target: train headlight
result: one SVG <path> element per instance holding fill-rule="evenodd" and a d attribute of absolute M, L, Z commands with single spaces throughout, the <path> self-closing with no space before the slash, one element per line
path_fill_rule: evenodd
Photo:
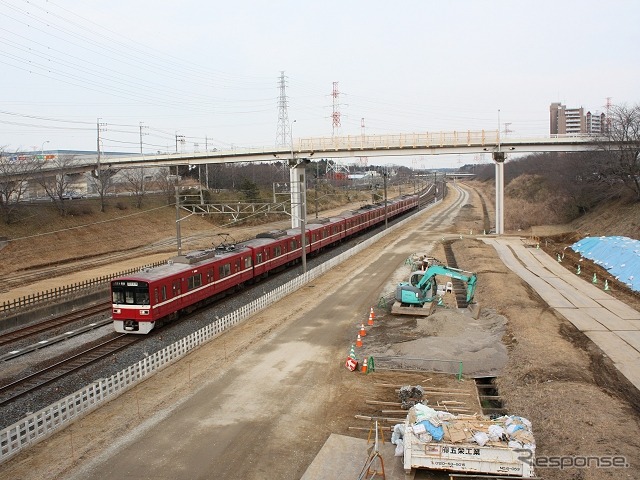
<path fill-rule="evenodd" d="M 113 314 L 119 314 L 121 313 L 121 309 L 119 308 L 114 308 L 113 310 Z"/>
<path fill-rule="evenodd" d="M 139 311 L 140 315 L 149 315 L 149 310 L 141 310 Z"/>

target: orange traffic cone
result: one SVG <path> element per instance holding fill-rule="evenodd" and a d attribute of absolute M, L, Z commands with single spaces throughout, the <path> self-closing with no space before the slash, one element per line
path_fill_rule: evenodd
<path fill-rule="evenodd" d="M 356 343 L 356 347 L 362 347 L 363 345 L 362 341 L 361 336 L 362 335 L 358 334 Z"/>
<path fill-rule="evenodd" d="M 366 335 L 366 333 L 365 329 L 364 324 L 361 324 L 360 332 L 359 333 L 361 337 L 367 336 Z"/>
<path fill-rule="evenodd" d="M 368 325 L 371 326 L 375 325 L 374 324 L 374 314 L 372 314 L 374 313 L 370 314 L 368 321 Z"/>
<path fill-rule="evenodd" d="M 371 307 L 370 312 L 370 316 L 371 318 L 375 318 L 375 315 L 373 307 Z"/>
<path fill-rule="evenodd" d="M 367 373 L 367 369 L 368 367 L 367 363 L 367 359 L 365 356 L 364 361 L 361 367 L 361 372 L 363 373 Z"/>

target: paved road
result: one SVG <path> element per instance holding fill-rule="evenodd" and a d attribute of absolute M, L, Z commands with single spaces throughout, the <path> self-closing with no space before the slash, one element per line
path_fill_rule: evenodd
<path fill-rule="evenodd" d="M 610 296 L 602 287 L 598 288 L 588 280 L 569 271 L 542 250 L 525 246 L 522 239 L 513 237 L 482 239 L 487 243 L 493 246 L 506 266 L 528 283 L 549 305 L 592 340 L 612 360 L 619 371 L 640 390 L 640 313 L 622 302 Z"/>
<path fill-rule="evenodd" d="M 173 479 L 177 478 L 262 480 L 268 478 L 289 479 L 300 478 L 325 440 L 331 423 L 340 418 L 343 394 L 353 387 L 353 374 L 341 367 L 355 332 L 393 273 L 413 251 L 428 247 L 434 217 L 440 217 L 448 225 L 468 199 L 467 191 L 459 190 L 449 211 L 436 213 L 426 210 L 366 251 L 332 270 L 322 277 L 199 349 L 189 356 L 193 370 L 209 362 L 211 374 L 193 393 L 185 394 L 182 400 L 159 411 L 143 424 L 110 441 L 103 454 L 91 460 L 85 458 L 79 468 L 64 478 L 73 479 Z M 121 406 L 135 413 L 136 405 L 124 394 L 88 418 L 109 414 L 109 407 Z M 238 337 L 243 351 L 235 350 L 226 363 L 216 367 L 217 359 Z M 169 385 L 155 386 L 162 375 L 157 375 L 141 386 L 154 391 L 170 389 Z M 365 400 L 354 391 L 349 400 L 361 404 Z M 145 402 L 149 390 L 136 397 Z M 355 463 L 361 466 L 364 456 Z M 122 422 L 115 414 L 113 421 Z M 74 427 L 85 432 L 86 427 Z"/>

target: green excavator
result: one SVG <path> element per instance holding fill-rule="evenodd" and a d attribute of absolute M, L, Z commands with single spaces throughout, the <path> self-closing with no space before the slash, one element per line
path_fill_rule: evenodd
<path fill-rule="evenodd" d="M 466 283 L 466 302 L 470 304 L 473 300 L 476 286 L 477 277 L 476 273 L 468 272 L 455 268 L 442 265 L 431 265 L 424 271 L 418 271 L 412 272 L 409 282 L 403 282 L 398 284 L 396 288 L 395 303 L 391 313 L 403 313 L 417 315 L 428 315 L 433 308 L 429 308 L 429 313 L 419 313 L 414 307 L 431 307 L 434 301 L 438 301 L 438 285 L 436 279 L 438 275 L 460 280 Z"/>

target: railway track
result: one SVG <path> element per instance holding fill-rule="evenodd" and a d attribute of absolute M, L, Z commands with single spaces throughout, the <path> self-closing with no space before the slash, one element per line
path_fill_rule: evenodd
<path fill-rule="evenodd" d="M 10 344 L 24 341 L 37 335 L 42 334 L 60 327 L 66 325 L 76 322 L 85 318 L 109 311 L 111 307 L 110 302 L 106 302 L 64 314 L 60 316 L 2 334 L 0 337 L 0 347 Z"/>
<path fill-rule="evenodd" d="M 139 257 L 146 254 L 167 252 L 175 246 L 175 238 L 169 238 L 152 243 L 149 245 L 129 250 L 104 254 L 91 258 L 87 258 L 49 265 L 39 266 L 26 270 L 14 272 L 9 274 L 0 276 L 0 283 L 2 291 L 7 291 L 13 288 L 38 281 L 44 278 L 54 277 L 72 273 L 79 271 L 110 264 L 115 262 Z M 183 243 L 209 237 L 211 233 L 198 233 L 183 239 Z"/>
<path fill-rule="evenodd" d="M 24 375 L 20 378 L 10 380 L 4 385 L 0 386 L 0 407 L 20 404 L 15 401 L 34 393 L 43 387 L 54 383 L 93 363 L 98 362 L 102 359 L 110 357 L 114 353 L 126 348 L 148 336 L 141 337 L 136 335 L 120 334 L 113 333 L 99 345 L 89 348 L 66 359 L 40 368 L 37 372 Z M 63 391 L 67 387 L 60 387 Z M 35 335 L 34 332 L 28 335 Z M 61 383 L 58 385 L 67 385 Z"/>
<path fill-rule="evenodd" d="M 140 340 L 138 336 L 114 333 L 101 343 L 54 364 L 48 365 L 35 372 L 22 377 L 7 384 L 0 386 L 0 408 L 9 403 L 40 388 L 104 358 Z"/>
<path fill-rule="evenodd" d="M 120 260 L 124 260 L 137 257 L 146 253 L 157 251 L 161 252 L 165 250 L 169 247 L 169 239 L 149 246 L 133 250 L 121 252 L 116 252 L 89 259 L 71 261 L 67 263 L 44 266 L 39 266 L 32 269 L 22 271 L 14 272 L 8 275 L 0 276 L 0 281 L 5 291 L 46 278 L 64 275 L 91 268 L 106 265 Z"/>

